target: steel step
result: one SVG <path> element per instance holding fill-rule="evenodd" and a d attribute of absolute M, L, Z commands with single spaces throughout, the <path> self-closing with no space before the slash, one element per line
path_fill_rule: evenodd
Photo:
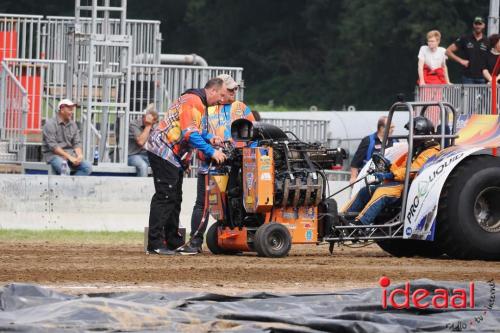
<path fill-rule="evenodd" d="M 9 142 L 7 141 L 0 141 L 0 153 L 9 153 Z"/>
<path fill-rule="evenodd" d="M 16 162 L 17 160 L 17 154 L 13 153 L 0 153 L 0 162 Z"/>

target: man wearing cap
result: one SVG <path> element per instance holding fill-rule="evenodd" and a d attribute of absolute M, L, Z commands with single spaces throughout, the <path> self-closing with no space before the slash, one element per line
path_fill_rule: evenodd
<path fill-rule="evenodd" d="M 56 174 L 61 174 L 62 165 L 66 162 L 75 176 L 81 176 L 90 175 L 92 171 L 91 163 L 83 160 L 80 135 L 77 125 L 72 118 L 77 104 L 68 99 L 63 99 L 58 104 L 58 109 L 56 117 L 47 120 L 43 128 L 43 141 L 42 150 L 45 161 L 51 165 Z"/>
<path fill-rule="evenodd" d="M 463 70 L 462 83 L 465 84 L 485 84 L 486 82 L 482 74 L 482 70 L 483 58 L 486 56 L 489 44 L 484 32 L 485 28 L 485 23 L 482 17 L 475 17 L 473 24 L 473 30 L 471 34 L 461 36 L 457 39 L 448 47 L 446 52 L 447 56 L 460 64 Z M 459 51 L 460 56 L 455 53 L 455 52 Z"/>
<path fill-rule="evenodd" d="M 222 74 L 217 77 L 224 81 L 226 88 L 226 92 L 222 104 L 209 107 L 206 114 L 202 119 L 202 126 L 211 134 L 221 138 L 225 141 L 231 140 L 231 123 L 238 119 L 244 118 L 253 121 L 255 120 L 250 108 L 240 101 L 236 101 L 236 93 L 239 87 L 236 81 L 228 74 Z M 208 200 L 206 189 L 208 182 L 208 177 L 209 161 L 204 158 L 202 154 L 197 154 L 200 161 L 197 178 L 197 196 L 193 210 L 191 221 L 191 238 L 189 242 L 179 250 L 183 254 L 196 254 L 201 252 L 204 234 L 207 226 L 209 213 L 207 204 Z"/>
<path fill-rule="evenodd" d="M 150 208 L 148 242 L 148 252 L 153 254 L 170 255 L 177 253 L 173 251 L 184 244 L 179 241 L 178 228 L 182 197 L 182 184 L 184 171 L 189 166 L 190 156 L 194 147 L 208 159 L 212 159 L 216 163 L 221 163 L 227 158 L 221 151 L 214 149 L 213 145 L 220 144 L 221 140 L 208 132 L 202 127 L 202 118 L 208 107 L 222 102 L 226 88 L 222 79 L 215 78 L 208 81 L 203 89 L 190 89 L 183 93 L 175 103 L 169 107 L 163 120 L 152 130 L 145 147 L 148 152 L 148 156 L 154 179 L 155 193 L 152 198 Z"/>

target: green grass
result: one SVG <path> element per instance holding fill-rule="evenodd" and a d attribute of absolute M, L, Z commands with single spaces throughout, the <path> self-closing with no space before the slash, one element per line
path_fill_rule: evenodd
<path fill-rule="evenodd" d="M 9 229 L 0 229 L 0 242 L 37 242 L 72 243 L 90 243 L 115 244 L 119 243 L 124 244 L 141 244 L 143 241 L 143 233 L 139 232 L 121 232 L 93 231 L 52 230 L 31 230 Z"/>

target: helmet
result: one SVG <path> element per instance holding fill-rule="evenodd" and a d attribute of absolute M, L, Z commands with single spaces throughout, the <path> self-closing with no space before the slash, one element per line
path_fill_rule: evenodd
<path fill-rule="evenodd" d="M 423 116 L 418 116 L 414 118 L 413 127 L 413 134 L 416 135 L 427 135 L 434 134 L 434 126 L 432 122 L 427 118 Z M 409 121 L 405 126 L 406 129 L 409 130 Z"/>

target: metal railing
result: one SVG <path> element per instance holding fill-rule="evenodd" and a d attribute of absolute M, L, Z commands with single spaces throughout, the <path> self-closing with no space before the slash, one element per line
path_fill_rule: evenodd
<path fill-rule="evenodd" d="M 27 117 L 27 129 L 34 133 L 40 132 L 44 120 L 54 116 L 59 100 L 66 97 L 66 86 L 59 73 L 64 73 L 66 61 L 60 60 L 23 59 L 5 59 L 4 63 L 26 90 L 29 102 L 29 111 Z M 4 90 L 1 86 L 0 90 Z"/>
<path fill-rule="evenodd" d="M 428 85 L 420 87 L 418 85 L 415 89 L 415 101 L 422 102 L 438 101 L 450 103 L 455 108 L 459 114 L 489 114 L 491 111 L 491 85 L 481 84 L 469 84 L 465 85 L 459 84 L 453 85 Z M 439 121 L 439 108 L 435 107 L 427 114 L 436 125 Z M 500 88 L 496 91 L 500 93 Z"/>
<path fill-rule="evenodd" d="M 327 133 L 329 124 L 329 120 L 317 120 L 295 119 L 271 118 L 265 117 L 262 118 L 262 122 L 268 123 L 276 126 L 280 128 L 285 131 L 291 131 L 299 138 L 303 141 L 308 142 L 320 142 L 326 144 L 328 140 Z"/>
<path fill-rule="evenodd" d="M 154 102 L 160 111 L 164 111 L 171 104 L 186 90 L 192 88 L 202 88 L 208 80 L 221 74 L 229 74 L 242 86 L 238 91 L 237 98 L 241 100 L 243 97 L 244 83 L 242 79 L 243 68 L 235 67 L 210 67 L 167 65 L 150 65 L 132 64 L 130 112 L 133 113 L 141 112 L 148 104 Z"/>
<path fill-rule="evenodd" d="M 43 22 L 43 30 L 46 37 L 45 49 L 44 54 L 47 59 L 69 60 L 68 32 L 74 29 L 78 30 L 79 34 L 90 34 L 92 22 L 90 18 L 80 17 L 80 26 L 75 27 L 75 18 L 64 16 L 48 16 Z M 150 20 L 126 20 L 126 30 L 128 35 L 132 37 L 132 58 L 134 63 L 158 64 L 161 51 L 161 44 L 160 21 Z M 120 19 L 109 19 L 108 34 L 118 34 L 120 27 Z M 103 30 L 104 19 L 99 19 L 96 24 L 97 33 L 101 33 Z M 110 54 L 111 57 L 109 61 L 118 64 L 120 53 Z M 88 53 L 84 50 L 85 46 L 81 46 L 80 57 Z M 81 57 L 79 60 L 86 63 L 89 60 Z M 96 58 L 101 58 L 98 54 Z"/>
<path fill-rule="evenodd" d="M 0 14 L 0 61 L 6 58 L 26 58 L 39 57 L 41 48 L 41 28 L 43 16 L 35 15 Z"/>
<path fill-rule="evenodd" d="M 26 154 L 26 135 L 28 107 L 28 94 L 26 90 L 3 61 L 0 68 L 0 94 L 0 140 L 9 142 L 9 152 L 17 154 L 17 161 L 24 161 Z M 12 162 L 11 159 L 3 161 L 0 157 L 0 162 Z"/>

